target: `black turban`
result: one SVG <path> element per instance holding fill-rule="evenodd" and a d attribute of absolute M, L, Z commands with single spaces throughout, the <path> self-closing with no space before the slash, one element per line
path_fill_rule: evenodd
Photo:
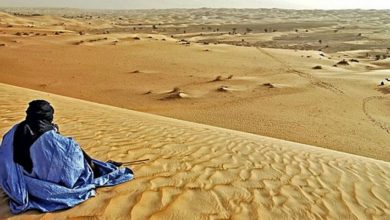
<path fill-rule="evenodd" d="M 50 124 L 53 120 L 54 109 L 50 104 L 50 103 L 44 100 L 35 100 L 31 102 L 30 101 L 29 106 L 26 112 L 27 113 L 26 120 L 29 121 L 36 121 L 40 120 L 50 122 Z"/>
<path fill-rule="evenodd" d="M 20 123 L 17 127 L 14 136 L 14 161 L 19 164 L 22 165 L 25 170 L 31 173 L 33 165 L 31 160 L 30 153 L 30 148 L 33 143 L 43 134 L 48 131 L 53 130 L 57 130 L 57 127 L 53 123 L 54 108 L 50 104 L 50 103 L 44 100 L 35 100 L 30 102 L 28 108 L 26 112 L 27 113 L 26 120 Z"/>

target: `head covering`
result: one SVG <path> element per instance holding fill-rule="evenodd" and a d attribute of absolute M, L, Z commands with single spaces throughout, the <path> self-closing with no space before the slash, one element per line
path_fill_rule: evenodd
<path fill-rule="evenodd" d="M 53 120 L 54 109 L 50 104 L 50 103 L 44 100 L 35 100 L 31 102 L 30 101 L 28 109 L 26 111 L 27 114 L 26 119 L 28 121 L 34 121 L 41 120 L 46 121 L 51 123 Z"/>
<path fill-rule="evenodd" d="M 54 115 L 54 108 L 50 104 L 50 103 L 44 100 L 35 100 L 30 102 L 28 107 L 26 111 L 26 120 L 22 122 L 18 125 L 14 135 L 14 161 L 19 164 L 23 166 L 26 171 L 31 172 L 33 166 L 30 155 L 30 148 L 33 143 L 43 134 L 48 131 L 53 130 L 57 130 L 54 124 L 52 124 Z"/>

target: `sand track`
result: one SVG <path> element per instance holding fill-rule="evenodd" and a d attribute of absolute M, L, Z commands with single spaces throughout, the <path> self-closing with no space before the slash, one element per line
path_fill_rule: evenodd
<path fill-rule="evenodd" d="M 289 65 L 285 61 L 280 59 L 268 52 L 264 49 L 260 47 L 256 47 L 260 52 L 264 54 L 281 64 L 281 66 L 285 69 L 284 71 L 286 72 L 295 74 L 301 77 L 306 79 L 313 85 L 330 91 L 337 94 L 344 94 L 344 91 L 329 83 L 319 79 L 313 76 L 313 74 L 306 73 L 302 71 L 297 70 Z"/>
<path fill-rule="evenodd" d="M 364 113 L 370 121 L 380 128 L 386 132 L 390 134 L 390 125 L 380 120 L 376 119 L 376 117 L 369 111 L 368 106 L 369 103 L 374 100 L 382 100 L 386 98 L 388 96 L 372 96 L 364 99 L 363 100 L 362 109 Z"/>
<path fill-rule="evenodd" d="M 56 121 L 64 135 L 72 136 L 93 156 L 102 160 L 111 159 L 121 161 L 125 161 L 149 158 L 149 163 L 132 167 L 137 177 L 133 181 L 116 187 L 99 189 L 98 196 L 72 209 L 50 214 L 40 214 L 32 211 L 12 218 L 3 195 L 0 200 L 0 218 L 23 219 L 78 219 L 82 218 L 95 219 L 172 219 L 360 219 L 387 219 L 390 215 L 390 163 L 295 143 L 224 129 L 166 118 L 34 91 L 0 84 L 0 113 L 1 117 L 0 130 L 4 133 L 10 126 L 24 117 L 24 110 L 28 101 L 37 98 L 44 98 L 50 100 L 56 108 Z"/>

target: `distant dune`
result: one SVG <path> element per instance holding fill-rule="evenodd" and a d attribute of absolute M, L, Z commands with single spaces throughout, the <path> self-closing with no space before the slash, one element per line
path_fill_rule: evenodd
<path fill-rule="evenodd" d="M 15 11 L 0 14 L 0 82 L 140 111 L 302 143 L 390 161 L 390 150 L 386 147 L 390 141 L 390 118 L 382 115 L 390 114 L 388 110 L 381 110 L 384 102 L 372 102 L 370 98 L 379 97 L 389 101 L 388 91 L 390 72 L 385 70 L 388 66 L 386 39 L 390 37 L 386 31 L 386 24 L 369 17 L 370 11 L 344 13 L 335 11 L 319 12 L 307 11 L 294 15 L 295 11 L 277 10 L 219 10 L 215 9 L 138 11 L 58 11 L 54 10 L 28 11 Z M 203 13 L 210 13 L 207 23 L 197 19 Z M 322 20 L 317 17 L 326 13 L 335 15 L 329 20 Z M 346 22 L 364 17 L 357 27 Z M 389 14 L 377 11 L 377 15 L 385 22 Z M 366 27 L 369 21 L 378 23 L 374 30 Z M 266 15 L 271 13 L 275 18 L 268 20 Z M 173 88 L 180 88 L 180 91 L 169 93 Z M 321 69 L 312 69 L 318 65 Z M 383 80 L 384 86 L 379 86 Z"/>

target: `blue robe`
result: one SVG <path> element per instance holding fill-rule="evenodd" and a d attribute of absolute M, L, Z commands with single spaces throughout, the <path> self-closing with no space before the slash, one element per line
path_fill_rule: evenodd
<path fill-rule="evenodd" d="M 133 172 L 127 168 L 119 168 L 112 164 L 94 160 L 93 162 L 103 176 L 95 178 L 92 170 L 84 158 L 81 148 L 73 139 L 65 137 L 53 131 L 49 131 L 40 136 L 33 144 L 30 149 L 30 153 L 33 164 L 33 169 L 31 174 L 27 173 L 21 166 L 13 161 L 13 139 L 16 125 L 10 131 L 5 134 L 0 149 L 0 186 L 10 199 L 10 209 L 13 214 L 17 214 L 29 210 L 33 209 L 45 212 L 50 212 L 75 206 L 91 197 L 95 196 L 97 187 L 110 186 L 116 185 L 133 179 Z"/>

